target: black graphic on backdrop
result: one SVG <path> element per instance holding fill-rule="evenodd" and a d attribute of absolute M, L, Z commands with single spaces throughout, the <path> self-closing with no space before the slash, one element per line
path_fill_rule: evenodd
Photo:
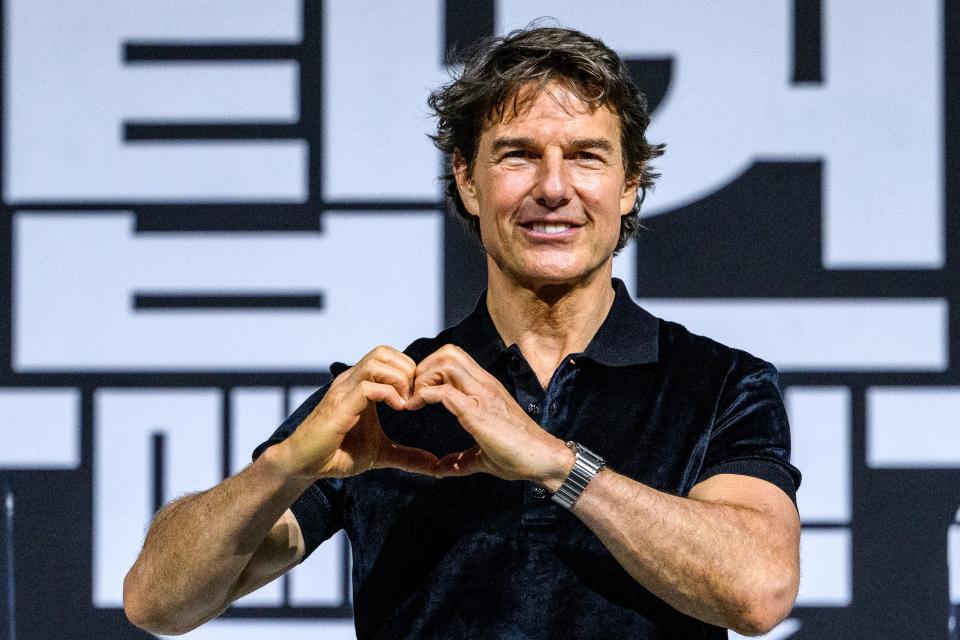
<path fill-rule="evenodd" d="M 655 298 L 898 297 L 941 297 L 949 300 L 950 336 L 959 336 L 960 284 L 960 181 L 946 179 L 946 264 L 941 270 L 824 271 L 821 259 L 822 179 L 820 162 L 758 163 L 737 180 L 695 204 L 643 221 L 647 228 L 638 241 L 637 295 Z M 782 376 L 783 385 L 842 385 L 852 391 L 853 555 L 853 602 L 849 608 L 800 608 L 794 613 L 804 625 L 794 637 L 804 639 L 860 638 L 945 637 L 948 604 L 945 533 L 960 502 L 957 491 L 960 473 L 950 470 L 874 470 L 865 465 L 865 389 L 882 384 L 958 385 L 960 350 L 955 340 L 950 345 L 949 370 L 937 373 L 790 373 Z M 0 335 L 0 387 L 74 387 L 81 390 L 81 465 L 73 470 L 4 472 L 17 498 L 16 588 L 19 638 L 28 640 L 53 637 L 144 637 L 126 623 L 121 611 L 92 608 L 90 556 L 92 527 L 93 393 L 103 387 L 219 388 L 225 391 L 243 386 L 290 387 L 322 384 L 322 375 L 297 371 L 262 373 L 14 373 L 11 367 L 12 208 L 4 203 L 0 212 L 0 309 L 8 318 Z M 441 200 L 426 202 L 323 202 L 322 2 L 303 2 L 303 43 L 263 45 L 126 42 L 122 53 L 125 64 L 142 65 L 197 60 L 295 60 L 300 67 L 299 118 L 296 124 L 127 121 L 122 136 L 129 145 L 165 140 L 305 140 L 309 149 L 307 201 L 296 204 L 191 203 L 146 205 L 128 202 L 25 203 L 18 212 L 63 208 L 81 211 L 134 210 L 137 233 L 192 231 L 311 231 L 322 227 L 323 211 L 399 211 L 443 208 Z M 453 216 L 444 222 L 444 316 L 451 323 L 470 311 L 484 282 L 482 254 Z M 793 83 L 825 83 L 821 49 L 823 8 L 818 0 L 794 0 Z M 494 30 L 494 2 L 461 3 L 446 1 L 443 59 Z M 155 312 L 175 306 L 259 306 L 322 305 L 323 298 L 211 295 L 199 300 L 186 296 L 158 298 L 142 291 L 135 305 Z M 960 0 L 944 2 L 944 105 L 960 105 Z M 352 615 L 343 576 L 344 603 L 333 607 L 255 607 L 230 609 L 226 616 L 249 618 L 345 618 Z M 628 59 L 628 65 L 655 110 L 669 90 L 672 68 L 670 59 Z M 944 175 L 960 176 L 960 109 L 945 109 Z M 160 434 L 152 443 L 156 504 L 163 494 L 164 439 Z M 224 473 L 230 444 L 230 405 L 223 393 Z M 37 540 L 53 540 L 53 544 L 30 544 Z"/>

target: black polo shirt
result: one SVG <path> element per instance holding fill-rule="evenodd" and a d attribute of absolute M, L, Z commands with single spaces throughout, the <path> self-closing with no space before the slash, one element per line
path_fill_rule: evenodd
<path fill-rule="evenodd" d="M 310 552 L 343 527 L 352 543 L 355 622 L 358 638 L 725 638 L 726 631 L 683 615 L 647 591 L 624 571 L 595 535 L 571 513 L 553 503 L 543 490 L 529 482 L 504 480 L 485 474 L 439 479 L 384 468 L 345 479 L 320 480 L 292 505 Z M 613 280 L 616 296 L 610 312 L 584 352 L 566 356 L 544 391 L 517 345 L 506 346 L 492 324 L 483 295 L 471 316 L 434 338 L 417 340 L 405 350 L 417 362 L 448 342 L 460 346 L 504 385 L 533 419 L 562 440 L 575 440 L 602 456 L 613 470 L 663 492 L 685 497 L 696 483 L 721 472 L 755 476 L 779 486 L 794 500 L 801 474 L 789 463 L 789 428 L 774 366 L 760 359 L 693 333 L 676 323 L 658 319 L 632 302 L 621 281 Z M 475 443 L 443 405 L 432 405 L 415 412 L 394 411 L 382 403 L 377 409 L 385 433 L 395 441 L 443 455 L 471 447 Z M 322 399 L 324 386 L 299 407 L 253 455 L 286 438 Z M 334 376 L 347 367 L 337 362 L 331 369 Z"/>

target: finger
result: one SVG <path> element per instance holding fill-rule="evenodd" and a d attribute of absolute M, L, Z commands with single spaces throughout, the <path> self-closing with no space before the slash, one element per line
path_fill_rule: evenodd
<path fill-rule="evenodd" d="M 398 444 L 389 440 L 384 443 L 379 453 L 375 468 L 394 468 L 409 472 L 433 476 L 438 460 L 435 455 L 425 450 Z"/>
<path fill-rule="evenodd" d="M 375 382 L 388 384 L 394 387 L 402 397 L 407 398 L 412 394 L 412 380 L 410 375 L 405 371 L 390 363 L 374 359 L 360 362 L 356 367 L 354 375 L 361 380 L 369 380 Z"/>
<path fill-rule="evenodd" d="M 391 347 L 385 345 L 381 345 L 367 353 L 355 366 L 351 371 L 356 372 L 364 369 L 365 365 L 372 362 L 378 362 L 394 368 L 399 371 L 406 377 L 412 380 L 416 367 L 416 363 L 407 355 Z"/>
<path fill-rule="evenodd" d="M 483 464 L 484 460 L 479 446 L 475 446 L 467 450 L 450 454 L 441 458 L 437 463 L 435 473 L 437 478 L 456 476 L 463 476 L 485 471 Z"/>
<path fill-rule="evenodd" d="M 455 415 L 469 433 L 470 429 L 464 422 L 464 418 L 469 414 L 471 409 L 476 407 L 476 403 L 468 396 L 450 384 L 435 385 L 417 388 L 405 407 L 409 410 L 414 410 L 420 408 L 426 404 L 435 404 L 442 403 L 446 409 Z"/>
<path fill-rule="evenodd" d="M 412 378 L 416 369 L 416 364 L 413 359 L 402 352 L 388 345 L 380 345 L 369 352 L 362 358 L 358 364 L 371 360 L 380 361 L 393 366 L 407 375 Z"/>
<path fill-rule="evenodd" d="M 370 402 L 383 402 L 395 409 L 400 410 L 405 409 L 405 401 L 393 386 L 370 381 L 360 381 L 352 390 L 345 395 L 341 401 L 341 409 L 353 415 L 359 416 Z"/>
<path fill-rule="evenodd" d="M 418 366 L 415 378 L 414 391 L 422 387 L 450 383 L 465 393 L 472 395 L 483 393 L 483 385 L 477 377 L 472 373 L 457 359 L 453 357 L 437 357 L 425 366 L 423 362 Z"/>
<path fill-rule="evenodd" d="M 433 360 L 447 360 L 455 362 L 479 380 L 492 376 L 482 367 L 464 350 L 460 347 L 452 344 L 445 344 L 422 361 L 418 367 L 418 371 L 425 362 L 428 367 L 433 365 Z"/>

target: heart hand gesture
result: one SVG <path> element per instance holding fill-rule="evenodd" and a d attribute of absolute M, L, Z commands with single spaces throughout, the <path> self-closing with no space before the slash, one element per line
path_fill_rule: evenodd
<path fill-rule="evenodd" d="M 364 356 L 357 364 L 336 377 L 322 400 L 288 439 L 278 446 L 285 446 L 285 456 L 292 473 L 316 478 L 353 476 L 369 469 L 394 468 L 433 476 L 437 461 L 437 457 L 427 451 L 397 444 L 384 434 L 377 415 L 375 403 L 384 402 L 393 409 L 400 410 L 407 408 L 407 399 L 411 394 L 416 366 L 411 358 L 391 347 L 379 346 Z"/>
<path fill-rule="evenodd" d="M 437 477 L 466 475 L 479 472 L 489 473 L 503 479 L 534 481 L 551 490 L 558 488 L 573 466 L 574 455 L 561 440 L 550 434 L 528 416 L 496 378 L 477 364 L 465 351 L 453 345 L 445 345 L 423 360 L 416 368 L 414 379 L 414 393 L 405 406 L 409 411 L 428 404 L 443 403 L 478 444 L 468 450 L 448 455 L 438 462 L 436 472 Z"/>
<path fill-rule="evenodd" d="M 464 350 L 452 345 L 445 345 L 416 365 L 411 358 L 391 347 L 381 346 L 368 353 L 358 363 L 335 378 L 324 398 L 288 439 L 281 444 L 292 473 L 313 478 L 353 476 L 369 469 L 390 468 L 439 477 L 459 476 L 483 472 L 508 480 L 530 480 L 555 491 L 573 466 L 573 454 L 561 441 L 546 431 L 526 414 L 496 378 L 482 368 Z M 384 435 L 374 404 L 383 401 L 394 410 L 416 410 L 428 404 L 442 403 L 476 441 L 475 447 L 439 459 L 428 451 L 398 444 Z"/>

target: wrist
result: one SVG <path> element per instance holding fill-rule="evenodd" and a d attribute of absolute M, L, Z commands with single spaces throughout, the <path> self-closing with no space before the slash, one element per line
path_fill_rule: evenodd
<path fill-rule="evenodd" d="M 572 509 L 587 486 L 606 466 L 605 460 L 600 456 L 586 447 L 572 440 L 565 443 L 575 455 L 575 462 L 569 474 L 557 490 L 553 492 L 551 499 L 557 504 L 568 510 Z"/>
<path fill-rule="evenodd" d="M 552 463 L 547 474 L 541 478 L 537 480 L 538 484 L 552 493 L 556 492 L 566 479 L 573 468 L 575 463 L 575 454 L 561 439 L 554 438 L 555 447 L 552 447 L 551 456 Z"/>
<path fill-rule="evenodd" d="M 307 486 L 316 480 L 299 462 L 295 454 L 296 448 L 288 439 L 267 448 L 256 461 L 263 465 L 265 472 L 278 477 L 283 484 L 293 484 Z"/>

